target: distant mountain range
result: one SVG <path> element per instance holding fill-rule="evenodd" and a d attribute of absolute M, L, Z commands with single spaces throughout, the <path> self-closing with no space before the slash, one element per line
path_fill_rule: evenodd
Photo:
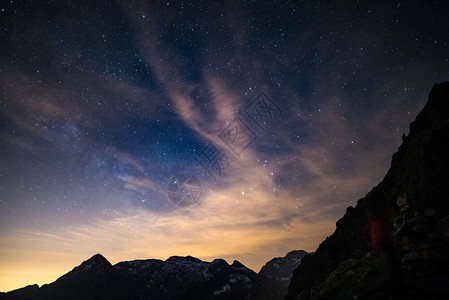
<path fill-rule="evenodd" d="M 185 257 L 173 256 L 165 261 L 154 259 L 127 261 L 111 265 L 109 261 L 100 254 L 95 255 L 52 283 L 41 287 L 34 285 L 6 293 L 0 293 L 0 299 L 93 299 L 97 300 L 106 299 L 231 299 L 282 299 L 287 293 L 287 287 L 294 270 L 300 263 L 302 258 L 308 252 L 301 250 L 288 253 L 285 257 L 275 258 L 266 264 L 258 274 L 236 261 L 229 265 L 224 259 L 216 259 L 211 262 L 205 262 L 190 256 Z"/>

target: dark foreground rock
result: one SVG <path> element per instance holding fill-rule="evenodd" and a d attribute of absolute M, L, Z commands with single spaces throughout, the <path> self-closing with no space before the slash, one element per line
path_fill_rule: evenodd
<path fill-rule="evenodd" d="M 435 85 L 430 93 L 427 104 L 410 126 L 410 136 L 403 136 L 403 142 L 398 151 L 393 156 L 391 166 L 382 182 L 357 203 L 356 208 L 348 207 L 346 213 L 337 223 L 335 233 L 324 240 L 314 254 L 304 257 L 301 264 L 294 272 L 286 299 L 449 299 L 449 198 L 448 194 L 449 180 L 449 81 Z"/>

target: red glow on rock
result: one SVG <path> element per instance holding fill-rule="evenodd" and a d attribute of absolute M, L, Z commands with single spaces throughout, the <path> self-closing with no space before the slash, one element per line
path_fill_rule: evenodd
<path fill-rule="evenodd" d="M 392 224 L 391 220 L 385 217 L 378 217 L 372 219 L 367 225 L 367 236 L 368 244 L 372 249 L 376 250 L 380 250 L 384 249 L 391 244 L 392 240 Z"/>

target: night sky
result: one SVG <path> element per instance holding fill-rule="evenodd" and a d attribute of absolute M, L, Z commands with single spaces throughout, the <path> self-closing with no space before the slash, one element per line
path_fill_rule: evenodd
<path fill-rule="evenodd" d="M 211 3 L 204 1 L 3 1 L 0 13 L 0 292 L 35 283 L 49 283 L 99 251 L 113 263 L 124 260 L 155 258 L 165 259 L 173 255 L 191 255 L 207 261 L 220 257 L 232 262 L 235 258 L 257 272 L 266 261 L 295 249 L 314 251 L 322 240 L 333 232 L 338 219 L 383 178 L 409 124 L 424 105 L 433 83 L 449 80 L 449 3 L 444 1 L 256 1 Z"/>

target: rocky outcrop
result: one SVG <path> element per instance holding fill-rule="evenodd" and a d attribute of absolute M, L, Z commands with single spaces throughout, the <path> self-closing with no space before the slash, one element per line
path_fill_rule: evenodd
<path fill-rule="evenodd" d="M 313 256 L 307 255 L 295 271 L 289 286 L 289 292 L 285 299 L 449 299 L 449 209 L 449 197 L 446 189 L 449 185 L 449 81 L 434 85 L 427 103 L 410 127 L 410 134 L 403 137 L 403 142 L 398 151 L 393 156 L 391 166 L 382 182 L 356 203 L 356 208 L 348 207 L 345 214 L 337 223 L 335 232 L 320 244 Z"/>
<path fill-rule="evenodd" d="M 259 272 L 259 274 L 263 275 L 269 278 L 274 278 L 282 282 L 286 281 L 289 282 L 293 274 L 293 270 L 297 268 L 301 262 L 302 258 L 308 253 L 303 250 L 296 250 L 290 252 L 284 257 L 278 257 L 274 258 L 268 262 L 263 266 Z"/>
<path fill-rule="evenodd" d="M 283 299 L 287 293 L 288 289 L 288 285 L 290 281 L 293 274 L 293 270 L 296 269 L 301 262 L 303 257 L 308 253 L 303 250 L 296 250 L 290 252 L 284 257 L 278 257 L 274 258 L 265 264 L 261 269 L 258 274 L 266 278 L 266 281 L 270 281 L 264 285 L 263 294 L 267 297 L 263 298 L 258 295 L 258 299 Z M 271 287 L 268 288 L 267 284 L 271 284 Z M 267 296 L 268 290 L 271 296 Z"/>

